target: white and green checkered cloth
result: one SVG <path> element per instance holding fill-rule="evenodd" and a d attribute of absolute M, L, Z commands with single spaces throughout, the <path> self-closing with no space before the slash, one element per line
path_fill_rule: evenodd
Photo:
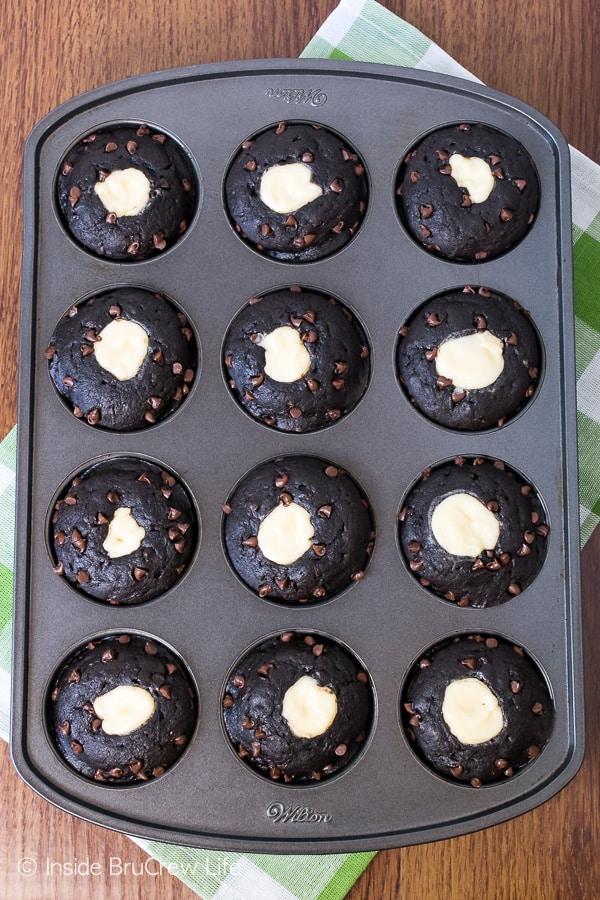
<path fill-rule="evenodd" d="M 598 464 L 600 445 L 600 167 L 571 148 L 579 445 L 581 539 L 584 544 L 600 520 L 600 468 Z M 305 856 L 246 855 L 182 848 L 149 841 L 137 841 L 144 849 L 206 900 L 341 900 L 375 854 L 371 853 Z M 373 0 L 342 0 L 301 55 L 402 65 L 476 80 L 473 76 L 421 33 Z M 0 737 L 8 738 L 10 676 L 16 435 L 15 427 L 0 445 Z"/>

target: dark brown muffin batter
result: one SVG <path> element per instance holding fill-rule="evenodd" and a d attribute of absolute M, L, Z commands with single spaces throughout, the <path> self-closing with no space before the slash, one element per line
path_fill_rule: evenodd
<path fill-rule="evenodd" d="M 180 660 L 166 647 L 153 639 L 136 634 L 121 633 L 91 641 L 76 651 L 61 668 L 52 686 L 48 706 L 48 722 L 56 747 L 69 765 L 85 777 L 105 784 L 130 784 L 158 777 L 179 758 L 191 739 L 198 713 L 195 689 Z"/>
<path fill-rule="evenodd" d="M 100 256 L 120 261 L 145 259 L 160 253 L 178 241 L 190 224 L 196 210 L 197 194 L 196 178 L 192 164 L 173 138 L 142 124 L 119 126 L 87 135 L 67 153 L 60 167 L 57 187 L 58 203 L 68 230 L 79 243 Z M 141 189 L 142 200 L 129 210 L 116 209 L 114 195 L 120 193 L 124 184 L 105 201 L 101 200 L 103 186 L 115 172 L 131 174 L 134 169 L 136 174 L 129 181 Z"/>
<path fill-rule="evenodd" d="M 98 463 L 76 476 L 55 505 L 50 524 L 50 542 L 56 562 L 55 571 L 88 596 L 114 605 L 140 603 L 157 597 L 172 587 L 188 566 L 196 546 L 198 528 L 193 505 L 185 489 L 173 474 L 146 460 L 120 457 Z"/>
<path fill-rule="evenodd" d="M 224 544 L 231 564 L 241 579 L 262 598 L 285 603 L 313 603 L 330 597 L 354 582 L 363 580 L 374 540 L 373 522 L 368 501 L 352 477 L 338 466 L 314 456 L 294 455 L 271 460 L 257 466 L 241 480 L 225 504 L 223 523 Z M 261 537 L 273 515 L 279 519 L 276 534 L 288 531 L 302 532 L 302 540 L 294 545 L 289 559 L 280 557 L 278 547 L 273 551 Z"/>
<path fill-rule="evenodd" d="M 226 732 L 239 755 L 248 765 L 272 780 L 303 783 L 320 780 L 337 772 L 355 758 L 368 734 L 372 719 L 373 699 L 368 676 L 354 657 L 334 641 L 317 635 L 286 632 L 280 636 L 266 641 L 252 650 L 238 663 L 228 679 L 223 700 L 223 715 Z M 298 735 L 299 726 L 309 732 L 315 715 L 313 702 L 299 705 L 313 708 L 299 724 L 296 711 L 288 702 L 290 689 L 303 691 L 304 679 L 309 679 L 307 690 L 325 697 L 330 708 L 328 719 L 334 718 L 322 732 L 325 723 L 315 726 L 317 733 L 310 737 Z"/>
<path fill-rule="evenodd" d="M 461 456 L 448 463 L 425 469 L 405 499 L 399 515 L 399 537 L 401 549 L 410 571 L 424 587 L 443 598 L 460 606 L 487 607 L 503 603 L 520 594 L 537 576 L 545 560 L 549 530 L 543 506 L 534 488 L 503 462 L 480 457 L 466 458 Z M 442 512 L 442 505 L 467 497 L 468 510 L 450 511 L 450 530 L 455 533 L 463 521 L 474 514 L 478 517 L 467 535 L 477 546 L 471 549 L 454 548 L 435 535 L 436 512 Z M 494 536 L 487 542 L 484 527 L 491 527 Z"/>
<path fill-rule="evenodd" d="M 449 778 L 476 787 L 512 776 L 541 754 L 550 736 L 554 720 L 554 706 L 546 684 L 536 665 L 522 648 L 498 637 L 475 634 L 457 637 L 424 653 L 409 676 L 402 696 L 402 719 L 408 737 L 418 755 L 437 772 Z M 476 679 L 489 707 L 482 713 L 480 696 L 476 710 L 462 700 L 459 716 L 449 701 L 447 690 L 452 683 L 459 691 L 474 684 L 470 679 Z M 461 727 L 474 734 L 488 722 L 491 713 L 496 713 L 500 722 L 486 734 L 498 733 L 483 740 L 469 735 L 469 743 L 453 734 L 452 728 L 460 732 Z"/>
<path fill-rule="evenodd" d="M 273 258 L 294 262 L 303 262 L 322 258 L 338 250 L 348 242 L 359 228 L 366 208 L 368 192 L 364 166 L 354 149 L 342 138 L 320 125 L 294 122 L 281 122 L 264 132 L 245 141 L 231 165 L 225 181 L 225 203 L 237 232 L 258 250 Z M 305 196 L 313 199 L 292 200 L 288 205 L 273 208 L 264 190 L 264 177 L 288 166 L 294 167 L 288 172 L 300 173 L 309 191 Z"/>
<path fill-rule="evenodd" d="M 542 358 L 537 332 L 527 313 L 517 302 L 483 287 L 466 286 L 462 291 L 457 290 L 429 299 L 401 329 L 396 352 L 397 371 L 402 386 L 413 404 L 429 419 L 448 428 L 470 431 L 502 426 L 522 408 L 534 394 L 540 374 Z M 459 373 L 453 378 L 439 372 L 444 349 L 455 339 L 461 342 L 461 367 L 464 375 L 472 379 L 467 385 L 456 383 Z M 461 339 L 468 336 L 472 343 L 474 338 L 495 343 L 495 359 L 491 360 L 492 350 L 476 350 Z M 491 383 L 485 376 L 485 367 L 500 358 Z M 466 364 L 477 358 L 477 363 L 469 373 Z"/>
<path fill-rule="evenodd" d="M 228 331 L 224 345 L 224 364 L 230 387 L 240 405 L 258 420 L 280 431 L 306 433 L 331 425 L 355 407 L 367 388 L 370 374 L 370 354 L 367 339 L 360 324 L 347 307 L 334 299 L 311 290 L 294 287 L 251 299 L 235 318 Z M 302 357 L 299 371 L 292 371 L 292 352 Z M 273 359 L 285 372 L 272 374 L 269 365 Z"/>
<path fill-rule="evenodd" d="M 77 417 L 99 427 L 117 431 L 129 431 L 147 427 L 163 419 L 178 408 L 189 392 L 197 367 L 197 349 L 194 335 L 186 316 L 161 295 L 139 288 L 127 286 L 107 291 L 70 308 L 57 325 L 45 353 L 49 361 L 49 372 L 56 389 L 66 400 Z M 119 340 L 119 329 L 124 322 L 126 328 L 133 326 L 137 341 L 145 340 L 145 352 L 130 372 L 119 373 L 115 366 L 128 362 L 136 348 L 135 340 Z M 99 353 L 111 340 L 109 332 L 116 329 L 115 359 L 106 362 Z M 112 363 L 115 371 L 105 368 Z"/>
<path fill-rule="evenodd" d="M 511 136 L 486 125 L 465 123 L 440 129 L 429 134 L 407 154 L 400 172 L 397 191 L 399 212 L 411 235 L 427 249 L 446 258 L 471 262 L 478 262 L 498 256 L 521 240 L 535 219 L 539 203 L 539 181 L 534 163 L 523 146 Z M 479 200 L 470 180 L 455 179 L 458 169 L 457 157 L 471 161 L 476 159 L 477 177 L 488 170 L 491 193 Z"/>

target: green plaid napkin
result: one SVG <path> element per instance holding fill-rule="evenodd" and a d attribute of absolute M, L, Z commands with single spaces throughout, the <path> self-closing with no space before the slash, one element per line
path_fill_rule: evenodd
<path fill-rule="evenodd" d="M 583 545 L 600 520 L 600 472 L 597 463 L 600 440 L 600 168 L 580 153 L 571 148 L 578 396 L 581 540 Z M 135 839 L 138 844 L 206 900 L 342 900 L 375 854 L 365 853 L 313 856 L 246 855 L 189 849 Z M 417 30 L 372 0 L 342 0 L 301 55 L 401 65 L 440 72 L 474 80 L 473 76 Z M 0 737 L 8 738 L 11 639 L 15 467 L 16 461 L 16 427 L 0 445 Z"/>

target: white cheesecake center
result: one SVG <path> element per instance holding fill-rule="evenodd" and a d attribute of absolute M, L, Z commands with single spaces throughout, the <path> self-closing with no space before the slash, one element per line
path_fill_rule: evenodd
<path fill-rule="evenodd" d="M 503 714 L 497 698 L 493 691 L 477 677 L 467 677 L 450 682 L 445 691 L 442 707 L 442 715 L 450 731 L 464 745 L 479 745 L 496 737 L 502 730 L 504 726 Z"/>
<path fill-rule="evenodd" d="M 114 319 L 99 332 L 98 339 L 93 345 L 95 357 L 99 365 L 114 376 L 120 381 L 126 381 L 136 376 L 148 352 L 148 333 L 137 323 L 123 319 Z"/>
<path fill-rule="evenodd" d="M 118 507 L 109 523 L 106 537 L 103 543 L 103 547 L 109 557 L 113 559 L 131 554 L 139 548 L 145 536 L 145 529 L 139 525 L 133 516 L 130 507 Z"/>
<path fill-rule="evenodd" d="M 435 359 L 436 374 L 449 379 L 457 387 L 470 390 L 486 387 L 494 383 L 504 370 L 504 343 L 489 331 L 485 330 L 459 337 L 447 339 L 439 345 Z"/>
<path fill-rule="evenodd" d="M 496 545 L 500 532 L 500 523 L 494 514 L 478 499 L 469 493 L 452 493 L 435 506 L 431 519 L 431 527 L 434 538 L 448 553 L 458 556 L 476 557 L 485 550 L 492 550 Z"/>
<path fill-rule="evenodd" d="M 148 202 L 150 196 L 151 186 L 149 180 L 142 171 L 136 168 L 131 167 L 126 169 L 116 170 L 107 175 L 103 180 L 96 183 L 94 189 L 106 210 L 115 214 L 118 218 L 137 215 L 144 209 Z"/>
<path fill-rule="evenodd" d="M 265 350 L 265 362 L 264 371 L 269 377 L 278 382 L 289 383 L 297 381 L 307 373 L 311 364 L 311 357 L 297 330 L 290 326 L 281 326 L 268 333 L 259 336 L 255 342 Z"/>
<path fill-rule="evenodd" d="M 120 685 L 115 688 L 95 698 L 93 702 L 94 709 L 97 715 L 102 721 L 102 729 L 106 734 L 122 736 L 130 734 L 144 724 L 154 714 L 155 702 L 151 694 L 146 689 L 133 685 Z"/>
<path fill-rule="evenodd" d="M 451 168 L 451 175 L 459 186 L 466 189 L 473 203 L 481 203 L 488 199 L 493 189 L 495 181 L 491 168 L 485 160 L 479 157 L 466 157 L 460 154 L 452 154 L 448 161 Z"/>
<path fill-rule="evenodd" d="M 328 687 L 319 685 L 317 681 L 310 676 L 306 675 L 299 678 L 286 692 L 283 699 L 282 714 L 288 723 L 290 729 L 294 736 L 302 738 L 313 738 L 327 731 L 336 717 L 338 705 L 335 693 Z"/>
<path fill-rule="evenodd" d="M 312 181 L 312 170 L 307 164 L 300 162 L 276 165 L 266 170 L 261 178 L 259 192 L 261 201 L 273 211 L 280 214 L 285 214 L 295 212 L 316 199 L 323 194 L 322 188 Z"/>
<path fill-rule="evenodd" d="M 259 527 L 257 537 L 259 548 L 266 558 L 280 565 L 291 565 L 310 549 L 314 530 L 309 512 L 299 504 L 293 502 L 286 505 L 280 504 L 276 507 L 264 518 Z"/>

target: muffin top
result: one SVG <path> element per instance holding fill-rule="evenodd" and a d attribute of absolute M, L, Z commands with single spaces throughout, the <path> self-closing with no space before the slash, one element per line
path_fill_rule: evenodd
<path fill-rule="evenodd" d="M 321 125 L 293 122 L 280 122 L 260 134 L 245 141 L 230 166 L 225 181 L 225 201 L 232 221 L 238 233 L 256 249 L 271 257 L 290 262 L 304 262 L 326 257 L 346 244 L 358 230 L 366 208 L 368 192 L 364 166 L 353 148 L 341 137 Z"/>

